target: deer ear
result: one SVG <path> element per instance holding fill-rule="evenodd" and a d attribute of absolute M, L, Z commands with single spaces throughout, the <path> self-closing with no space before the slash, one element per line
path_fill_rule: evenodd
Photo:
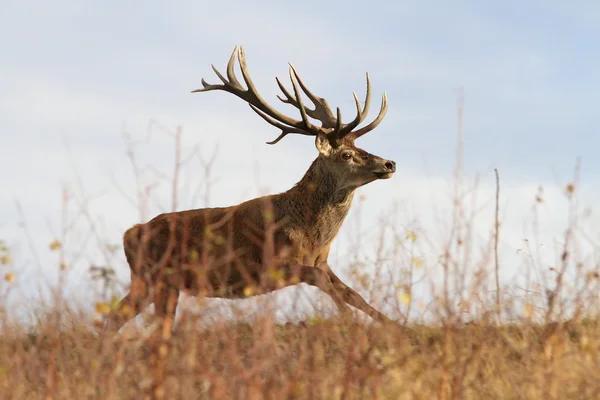
<path fill-rule="evenodd" d="M 316 136 L 315 143 L 316 147 L 321 154 L 326 155 L 326 156 L 330 154 L 333 149 L 329 140 L 325 134 L 321 132 L 319 132 Z"/>

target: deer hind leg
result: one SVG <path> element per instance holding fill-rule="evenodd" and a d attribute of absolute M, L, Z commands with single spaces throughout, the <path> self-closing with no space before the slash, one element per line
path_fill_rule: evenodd
<path fill-rule="evenodd" d="M 152 303 L 152 298 L 150 297 L 148 284 L 142 279 L 133 274 L 132 273 L 131 280 L 130 291 L 125 297 L 120 300 L 117 306 L 107 317 L 104 329 L 106 331 L 116 333 L 121 327 L 141 313 L 144 309 Z"/>
<path fill-rule="evenodd" d="M 374 319 L 386 323 L 390 322 L 396 324 L 396 322 L 392 320 L 371 306 L 364 300 L 362 296 L 342 282 L 329 268 L 326 273 L 330 279 L 337 292 L 339 292 L 344 302 L 362 311 Z"/>
<path fill-rule="evenodd" d="M 170 337 L 175 318 L 176 310 L 180 293 L 179 288 L 163 281 L 155 285 L 153 294 L 155 310 L 155 317 L 162 326 L 163 337 L 166 338 Z"/>

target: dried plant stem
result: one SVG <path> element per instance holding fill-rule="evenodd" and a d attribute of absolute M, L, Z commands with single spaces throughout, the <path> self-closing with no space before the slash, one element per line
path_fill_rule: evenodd
<path fill-rule="evenodd" d="M 500 291 L 499 270 L 499 256 L 498 252 L 499 236 L 499 197 L 500 189 L 499 174 L 498 169 L 495 169 L 496 183 L 496 193 L 495 216 L 495 225 L 494 246 L 495 268 L 496 299 L 496 308 L 498 320 L 498 323 L 501 323 L 501 295 Z"/>

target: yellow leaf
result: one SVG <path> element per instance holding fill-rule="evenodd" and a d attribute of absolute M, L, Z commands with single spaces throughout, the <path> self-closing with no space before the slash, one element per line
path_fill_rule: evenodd
<path fill-rule="evenodd" d="M 524 305 L 524 314 L 526 318 L 530 318 L 532 316 L 533 312 L 533 306 L 530 304 L 528 303 Z"/>
<path fill-rule="evenodd" d="M 4 279 L 5 281 L 10 283 L 10 282 L 14 281 L 15 277 L 13 273 L 11 272 L 9 272 L 5 274 Z"/>
<path fill-rule="evenodd" d="M 406 234 L 406 238 L 413 241 L 413 242 L 417 240 L 418 237 L 415 232 L 411 231 L 407 231 Z"/>
<path fill-rule="evenodd" d="M 410 293 L 406 292 L 407 291 L 403 291 L 399 294 L 399 298 L 402 303 L 406 305 L 408 305 L 411 301 L 411 297 Z"/>
<path fill-rule="evenodd" d="M 50 250 L 53 251 L 57 251 L 62 248 L 62 244 L 59 240 L 55 239 L 56 240 L 51 241 L 49 245 Z"/>
<path fill-rule="evenodd" d="M 268 209 L 263 212 L 263 215 L 265 222 L 270 223 L 274 222 L 275 216 L 272 210 Z"/>
<path fill-rule="evenodd" d="M 110 311 L 110 307 L 108 304 L 101 302 L 97 303 L 96 302 L 95 308 L 97 313 L 104 315 L 108 314 Z"/>
<path fill-rule="evenodd" d="M 2 254 L 4 255 L 0 256 L 0 264 L 4 265 L 8 265 L 12 263 L 13 260 L 12 259 L 8 254 Z"/>
<path fill-rule="evenodd" d="M 566 190 L 567 194 L 572 195 L 575 191 L 575 185 L 571 183 L 566 186 Z"/>
<path fill-rule="evenodd" d="M 197 262 L 199 259 L 199 254 L 196 250 L 192 250 L 190 253 L 189 258 L 190 256 L 190 261 L 193 263 Z"/>
<path fill-rule="evenodd" d="M 246 297 L 250 297 L 251 296 L 255 293 L 255 289 L 251 286 L 246 286 L 243 291 L 243 292 Z"/>
<path fill-rule="evenodd" d="M 411 261 L 413 265 L 417 268 L 422 268 L 423 266 L 423 260 L 419 257 L 413 257 Z"/>
<path fill-rule="evenodd" d="M 269 275 L 272 279 L 276 281 L 280 281 L 285 279 L 285 275 L 282 270 L 276 269 L 272 269 L 274 270 L 269 271 Z"/>

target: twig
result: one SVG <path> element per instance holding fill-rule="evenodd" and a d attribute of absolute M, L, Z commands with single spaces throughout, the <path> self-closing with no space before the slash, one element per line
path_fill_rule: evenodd
<path fill-rule="evenodd" d="M 181 126 L 178 126 L 174 135 L 175 145 L 175 162 L 173 174 L 172 185 L 172 210 L 173 212 L 177 211 L 178 190 L 181 161 L 181 142 L 182 130 Z"/>
<path fill-rule="evenodd" d="M 496 182 L 496 195 L 495 218 L 495 228 L 494 245 L 495 267 L 496 298 L 496 308 L 498 320 L 498 323 L 501 323 L 501 298 L 499 276 L 499 257 L 498 253 L 499 233 L 499 191 L 500 193 L 499 174 L 497 167 L 495 170 Z"/>
<path fill-rule="evenodd" d="M 565 233 L 563 248 L 561 256 L 561 266 L 555 281 L 556 282 L 555 287 L 553 290 L 547 292 L 547 297 L 548 307 L 545 319 L 546 324 L 549 324 L 554 316 L 554 312 L 556 308 L 556 304 L 562 288 L 565 274 L 570 262 L 570 245 L 574 235 L 574 232 L 577 227 L 576 201 L 574 197 L 575 195 L 575 191 L 579 184 L 581 163 L 581 159 L 577 158 L 573 183 L 567 184 L 567 192 L 566 194 L 569 200 L 569 220 L 567 229 Z"/>

